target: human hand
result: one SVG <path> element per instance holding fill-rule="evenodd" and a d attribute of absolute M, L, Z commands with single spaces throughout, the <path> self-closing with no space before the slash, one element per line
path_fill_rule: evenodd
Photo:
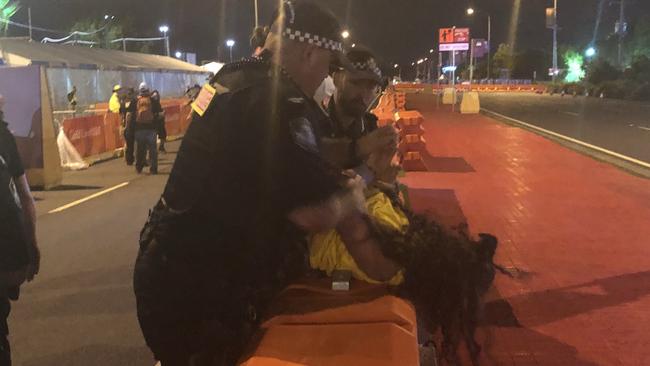
<path fill-rule="evenodd" d="M 350 174 L 354 173 L 354 176 L 352 177 L 346 182 L 347 194 L 342 197 L 343 216 L 345 216 L 351 212 L 358 212 L 365 213 L 367 210 L 364 192 L 366 188 L 366 184 L 362 177 L 349 170 Z"/>
<path fill-rule="evenodd" d="M 386 149 L 396 149 L 398 141 L 398 135 L 394 127 L 390 126 L 384 126 L 360 138 L 357 142 L 357 152 L 360 158 L 364 158 L 376 151 Z"/>

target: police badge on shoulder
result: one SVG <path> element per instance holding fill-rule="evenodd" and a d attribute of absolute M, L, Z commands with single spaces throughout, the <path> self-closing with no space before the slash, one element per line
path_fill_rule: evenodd
<path fill-rule="evenodd" d="M 291 135 L 294 142 L 303 149 L 312 153 L 319 153 L 318 143 L 314 131 L 312 124 L 308 119 L 304 117 L 300 117 L 295 119 L 290 122 Z"/>

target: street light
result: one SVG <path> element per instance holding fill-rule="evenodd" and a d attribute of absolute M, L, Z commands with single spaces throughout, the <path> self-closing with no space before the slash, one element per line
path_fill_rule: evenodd
<path fill-rule="evenodd" d="M 596 55 L 596 49 L 593 47 L 589 47 L 585 52 L 586 57 L 590 58 Z"/>
<path fill-rule="evenodd" d="M 230 62 L 234 61 L 233 60 L 232 49 L 235 44 L 235 41 L 231 39 L 229 39 L 226 41 L 226 45 L 229 47 L 230 51 Z"/>
<path fill-rule="evenodd" d="M 429 52 L 431 55 L 434 51 L 434 49 L 430 49 Z"/>
<path fill-rule="evenodd" d="M 350 32 L 348 30 L 344 30 L 341 34 L 342 38 L 344 39 L 348 39 L 350 36 Z"/>
<path fill-rule="evenodd" d="M 487 13 L 488 27 L 488 36 L 487 43 L 488 47 L 487 58 L 487 79 L 491 78 L 490 77 L 491 71 L 490 58 L 491 60 L 491 15 Z M 476 12 L 474 8 L 471 7 L 466 9 L 466 14 L 469 16 L 473 16 Z"/>
<path fill-rule="evenodd" d="M 162 25 L 159 27 L 159 31 L 163 34 L 165 42 L 166 55 L 169 57 L 170 55 L 170 50 L 168 33 L 170 29 L 169 28 L 167 25 Z"/>

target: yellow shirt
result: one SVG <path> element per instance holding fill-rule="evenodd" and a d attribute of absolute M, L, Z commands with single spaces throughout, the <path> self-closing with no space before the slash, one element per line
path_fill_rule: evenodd
<path fill-rule="evenodd" d="M 391 285 L 400 285 L 404 280 L 403 271 L 401 270 L 390 280 L 386 282 L 377 281 L 371 278 L 359 268 L 354 259 L 348 251 L 339 234 L 335 229 L 329 231 L 313 235 L 310 241 L 310 264 L 312 268 L 324 271 L 329 275 L 335 270 L 347 270 L 351 271 L 354 278 L 375 284 L 384 283 Z M 384 193 L 378 192 L 367 198 L 366 202 L 369 215 L 380 224 L 394 229 L 403 232 L 407 229 L 409 222 L 405 214 L 393 206 L 390 200 Z"/>
<path fill-rule="evenodd" d="M 120 103 L 119 99 L 118 94 L 114 92 L 111 97 L 109 101 L 109 111 L 113 113 L 119 113 L 120 111 Z"/>

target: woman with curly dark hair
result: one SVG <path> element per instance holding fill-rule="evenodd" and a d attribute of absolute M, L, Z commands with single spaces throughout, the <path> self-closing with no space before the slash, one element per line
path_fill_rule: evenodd
<path fill-rule="evenodd" d="M 395 294 L 411 301 L 417 311 L 421 344 L 433 342 L 433 335 L 439 328 L 443 333 L 441 356 L 452 364 L 457 361 L 457 349 L 461 339 L 465 340 L 472 361 L 477 364 L 480 347 L 474 338 L 481 306 L 481 299 L 492 283 L 495 275 L 493 260 L 498 240 L 490 234 L 479 234 L 479 240 L 474 240 L 464 231 L 455 232 L 421 215 L 415 214 L 406 208 L 394 190 L 385 188 L 395 185 L 377 181 L 366 189 L 367 218 L 373 238 L 380 243 L 383 254 L 400 266 L 401 270 L 387 282 L 378 281 L 365 274 L 356 264 L 336 230 L 313 235 L 310 242 L 310 263 L 312 268 L 324 271 L 329 274 L 336 270 L 348 270 L 356 279 L 374 283 L 383 283 L 391 286 Z"/>

